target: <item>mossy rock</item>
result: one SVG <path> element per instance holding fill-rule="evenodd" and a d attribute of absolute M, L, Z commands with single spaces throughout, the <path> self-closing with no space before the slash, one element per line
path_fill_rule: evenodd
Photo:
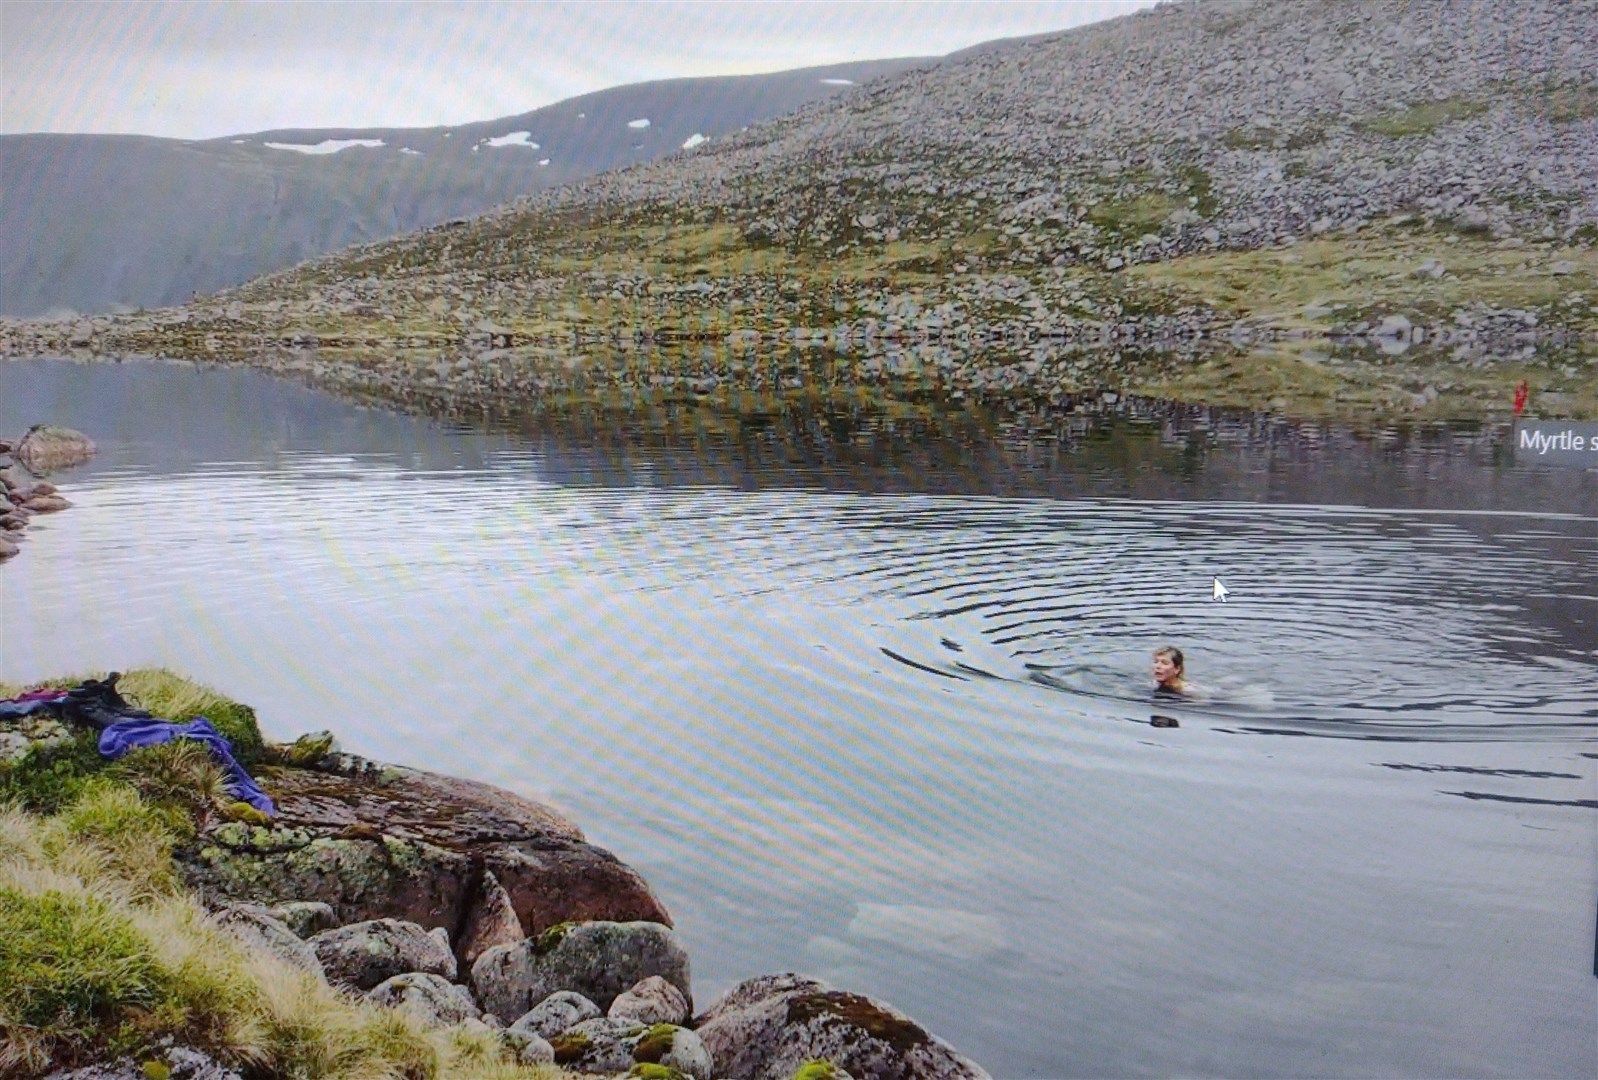
<path fill-rule="evenodd" d="M 633 1051 L 634 1058 L 643 1063 L 658 1063 L 671 1051 L 679 1028 L 671 1024 L 657 1024 L 649 1027 L 641 1036 Z"/>
<path fill-rule="evenodd" d="M 735 987 L 698 1019 L 694 1033 L 709 1052 L 720 1073 L 740 1076 L 791 1077 L 805 1069 L 820 1070 L 822 1061 L 844 1074 L 868 1075 L 886 1080 L 985 1080 L 988 1074 L 898 1010 L 862 995 L 832 989 L 825 984 L 796 974 L 760 976 Z"/>
<path fill-rule="evenodd" d="M 793 1076 L 792 1080 L 840 1080 L 848 1074 L 839 1069 L 834 1063 L 826 1059 L 815 1059 L 803 1063 Z"/>
<path fill-rule="evenodd" d="M 548 1040 L 555 1053 L 555 1062 L 560 1065 L 567 1065 L 580 1059 L 592 1046 L 592 1039 L 585 1032 L 570 1032 L 557 1035 Z"/>
<path fill-rule="evenodd" d="M 694 1080 L 686 1073 L 673 1067 L 647 1062 L 638 1062 L 625 1075 L 643 1080 Z"/>

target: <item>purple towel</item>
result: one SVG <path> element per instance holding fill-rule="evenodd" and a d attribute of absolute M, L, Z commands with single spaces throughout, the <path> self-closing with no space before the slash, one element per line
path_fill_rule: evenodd
<path fill-rule="evenodd" d="M 67 691 L 34 691 L 9 699 L 0 699 L 0 718 L 20 718 L 41 712 L 47 712 L 68 701 Z"/>
<path fill-rule="evenodd" d="M 129 719 L 110 724 L 101 733 L 98 744 L 100 755 L 115 760 L 135 748 L 163 744 L 177 738 L 187 738 L 203 743 L 228 772 L 230 793 L 238 799 L 271 816 L 276 816 L 275 806 L 270 798 L 234 758 L 230 743 L 204 717 L 196 717 L 185 723 L 173 723 L 158 719 Z"/>

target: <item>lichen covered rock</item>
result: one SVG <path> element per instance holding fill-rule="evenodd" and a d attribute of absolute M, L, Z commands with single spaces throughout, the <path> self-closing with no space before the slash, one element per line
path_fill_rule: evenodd
<path fill-rule="evenodd" d="M 712 1059 L 701 1041 L 691 1030 L 666 1024 L 645 1026 L 605 1017 L 586 1020 L 550 1040 L 556 1063 L 574 1071 L 589 1073 L 627 1073 L 631 1075 L 669 1075 L 674 1072 L 700 1080 L 711 1080 Z"/>
<path fill-rule="evenodd" d="M 556 991 L 567 990 L 582 994 L 602 1009 L 608 1009 L 617 996 L 654 974 L 662 977 L 691 1001 L 689 956 L 669 927 L 646 922 L 591 922 L 570 926 L 558 926 L 522 943 L 490 949 L 477 960 L 471 971 L 471 986 L 484 1009 L 507 1020 L 521 1016 Z"/>
<path fill-rule="evenodd" d="M 350 833 L 321 834 L 289 823 L 282 815 L 270 828 L 233 822 L 220 826 L 178 855 L 189 884 L 207 898 L 244 900 L 267 904 L 298 900 L 329 904 L 341 924 L 388 916 L 431 925 L 450 924 L 458 917 L 471 872 L 469 856 L 429 844 L 377 833 L 370 835 Z"/>
<path fill-rule="evenodd" d="M 579 993 L 568 991 L 559 991 L 548 996 L 509 1026 L 508 1030 L 529 1032 L 549 1039 L 566 1031 L 583 1021 L 600 1017 L 602 1012 L 594 1003 Z"/>
<path fill-rule="evenodd" d="M 868 997 L 831 989 L 826 984 L 799 975 L 785 974 L 753 978 L 732 989 L 697 1019 L 694 1028 L 713 1058 L 716 1074 L 743 1080 L 788 1080 L 808 1062 L 825 1059 L 854 1076 L 885 1080 L 976 1080 L 989 1074 L 899 1011 Z"/>
<path fill-rule="evenodd" d="M 368 991 L 395 975 L 417 972 L 435 974 L 452 981 L 456 974 L 456 961 L 450 950 L 428 931 L 414 923 L 393 919 L 381 919 L 362 922 L 322 932 L 310 938 L 307 943 L 320 960 L 330 982 Z"/>
<path fill-rule="evenodd" d="M 323 966 L 314 949 L 269 910 L 258 905 L 243 903 L 227 903 L 213 913 L 211 918 L 232 936 L 251 948 L 269 953 L 297 968 L 325 977 Z"/>
<path fill-rule="evenodd" d="M 610 1005 L 607 1015 L 614 1019 L 621 1019 L 648 1025 L 663 1024 L 681 1025 L 688 1019 L 691 1010 L 688 1000 L 677 988 L 660 976 L 656 975 L 643 980 L 617 997 Z"/>
<path fill-rule="evenodd" d="M 171 1047 L 158 1056 L 138 1061 L 124 1059 L 114 1062 L 91 1065 L 71 1070 L 59 1070 L 48 1075 L 44 1080 L 150 1080 L 154 1077 L 161 1077 L 165 1080 L 244 1080 L 239 1073 L 218 1063 L 206 1054 L 184 1047 Z"/>
<path fill-rule="evenodd" d="M 670 916 L 642 878 L 610 853 L 587 844 L 575 825 L 551 808 L 491 786 L 368 761 L 347 753 L 320 754 L 312 769 L 280 765 L 263 767 L 258 774 L 276 801 L 280 813 L 270 828 L 220 826 L 178 853 L 188 883 L 210 901 L 239 900 L 267 904 L 306 901 L 329 904 L 339 924 L 394 917 L 457 932 L 461 959 L 469 963 L 493 944 L 507 944 L 559 922 L 604 918 L 670 923 Z"/>
<path fill-rule="evenodd" d="M 314 901 L 289 901 L 277 905 L 269 909 L 271 915 L 280 921 L 302 939 L 308 938 L 319 932 L 333 928 L 340 924 L 330 904 Z"/>
<path fill-rule="evenodd" d="M 408 972 L 390 977 L 367 992 L 367 999 L 383 1006 L 402 1009 L 414 1015 L 430 1026 L 445 1027 L 480 1018 L 480 1012 L 467 989 L 437 974 L 422 972 Z"/>
<path fill-rule="evenodd" d="M 551 1064 L 555 1063 L 555 1052 L 550 1042 L 538 1034 L 524 1030 L 506 1029 L 501 1036 L 503 1045 L 509 1049 L 519 1064 L 526 1065 Z"/>

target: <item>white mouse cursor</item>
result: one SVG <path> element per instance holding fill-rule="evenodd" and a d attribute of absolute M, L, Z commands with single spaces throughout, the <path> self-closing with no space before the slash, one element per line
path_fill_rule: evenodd
<path fill-rule="evenodd" d="M 1218 577 L 1213 577 L 1213 599 L 1217 601 L 1225 602 L 1229 594 L 1229 590 L 1223 584 Z"/>

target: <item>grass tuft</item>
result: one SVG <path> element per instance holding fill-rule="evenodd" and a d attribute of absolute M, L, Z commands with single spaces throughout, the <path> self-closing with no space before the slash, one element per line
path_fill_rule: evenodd
<path fill-rule="evenodd" d="M 73 845 L 80 845 L 97 855 L 103 875 L 114 879 L 136 896 L 170 895 L 179 887 L 171 858 L 173 849 L 186 832 L 187 821 L 170 811 L 145 802 L 132 787 L 102 781 L 91 785 L 77 801 L 47 822 L 42 831 L 45 854 L 53 855 L 65 852 Z"/>

